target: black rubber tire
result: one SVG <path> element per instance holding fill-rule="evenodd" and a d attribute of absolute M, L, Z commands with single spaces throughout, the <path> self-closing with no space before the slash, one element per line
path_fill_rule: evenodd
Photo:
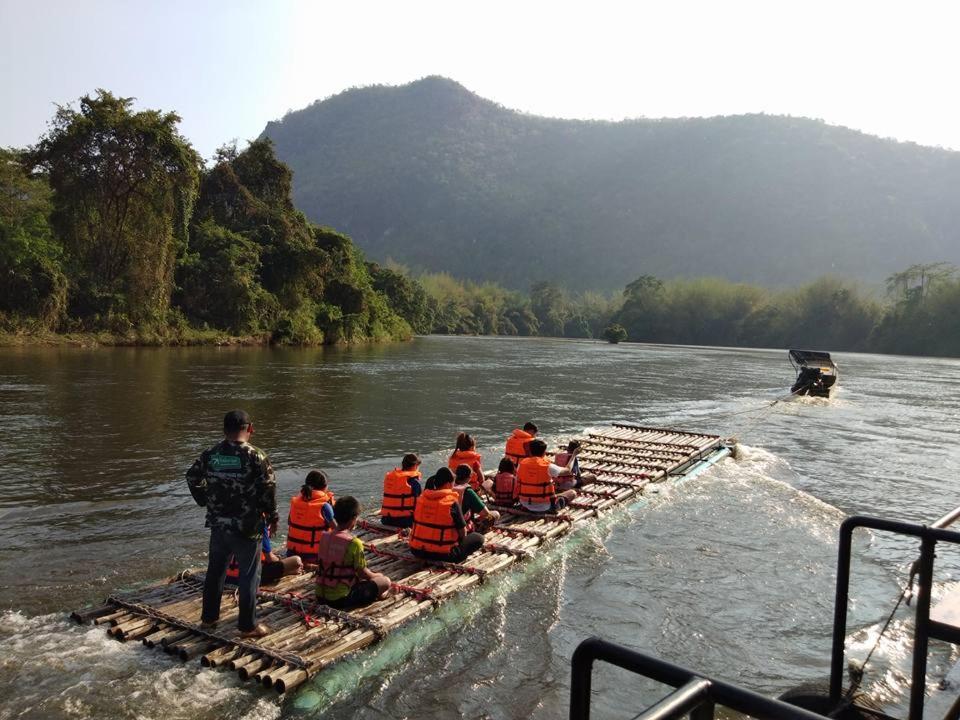
<path fill-rule="evenodd" d="M 830 714 L 835 708 L 829 697 L 829 681 L 813 681 L 804 683 L 781 694 L 778 699 L 801 708 L 826 716 Z M 837 720 L 869 720 L 876 717 L 868 712 L 862 712 L 854 707 L 848 707 L 833 717 Z M 863 698 L 855 697 L 859 703 Z"/>

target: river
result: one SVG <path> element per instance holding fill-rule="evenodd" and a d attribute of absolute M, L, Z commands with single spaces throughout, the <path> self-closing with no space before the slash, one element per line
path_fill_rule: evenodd
<path fill-rule="evenodd" d="M 0 718 L 131 718 L 554 718 L 567 712 L 570 653 L 581 639 L 596 634 L 771 694 L 828 673 L 837 528 L 845 515 L 861 513 L 928 522 L 960 501 L 960 455 L 955 444 L 960 416 L 960 360 L 839 354 L 840 388 L 834 399 L 780 401 L 794 377 L 785 352 L 531 339 L 427 337 L 403 344 L 319 349 L 251 348 L 16 348 L 0 350 L 0 517 L 7 532 L 0 551 Z M 476 434 L 487 466 L 494 466 L 510 428 L 532 418 L 549 440 L 619 419 L 737 436 L 742 453 L 644 507 L 621 512 L 513 581 L 495 581 L 449 604 L 439 618 L 418 622 L 369 653 L 343 662 L 286 700 L 242 685 L 232 673 L 207 670 L 70 623 L 65 613 L 110 593 L 205 563 L 207 532 L 182 476 L 199 451 L 217 440 L 224 410 L 245 407 L 255 419 L 254 443 L 271 453 L 283 506 L 311 467 L 327 470 L 335 490 L 374 506 L 383 474 L 408 450 L 422 453 L 425 471 L 441 465 L 459 429 Z M 914 545 L 875 534 L 859 541 L 852 606 L 854 652 L 865 652 L 892 606 Z M 607 668 L 596 675 L 595 717 L 630 718 L 664 691 Z M 892 708 L 902 707 L 907 624 L 903 614 L 875 654 L 872 692 Z M 942 552 L 940 594 L 960 572 L 957 553 Z M 938 647 L 933 660 L 941 667 L 951 656 Z"/>

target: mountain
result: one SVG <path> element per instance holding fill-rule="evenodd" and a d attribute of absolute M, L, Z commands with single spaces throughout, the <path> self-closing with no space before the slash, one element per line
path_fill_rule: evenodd
<path fill-rule="evenodd" d="M 269 123 L 263 134 L 273 140 L 278 156 L 294 170 L 294 202 L 310 219 L 347 233 L 375 260 L 393 259 L 415 269 L 436 270 L 525 289 L 539 279 L 557 279 L 579 288 L 619 288 L 643 273 L 665 277 L 707 274 L 767 285 L 792 285 L 830 272 L 874 282 L 913 263 L 946 260 L 960 263 L 960 153 L 890 140 L 804 118 L 762 115 L 607 122 L 550 119 L 516 112 L 479 97 L 450 79 L 430 77 L 399 87 L 377 86 L 349 90 Z"/>

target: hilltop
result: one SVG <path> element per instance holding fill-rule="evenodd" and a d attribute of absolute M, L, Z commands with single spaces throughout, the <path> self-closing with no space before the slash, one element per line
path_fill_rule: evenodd
<path fill-rule="evenodd" d="M 443 270 L 463 278 L 490 280 L 525 289 L 536 280 L 557 279 L 585 288 L 617 289 L 644 273 L 664 277 L 710 275 L 771 286 L 792 285 L 829 273 L 875 282 L 912 263 L 939 260 L 960 261 L 960 153 L 883 139 L 811 119 L 762 115 L 610 122 L 553 119 L 523 114 L 480 97 L 450 79 L 432 76 L 403 86 L 351 89 L 269 123 L 263 133 L 274 141 L 277 155 L 294 170 L 294 203 L 312 220 L 349 234 L 373 260 L 394 259 L 416 270 Z"/>

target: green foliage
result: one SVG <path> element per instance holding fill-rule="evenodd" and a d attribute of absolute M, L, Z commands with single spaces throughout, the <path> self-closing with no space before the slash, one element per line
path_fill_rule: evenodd
<path fill-rule="evenodd" d="M 65 251 L 65 264 L 70 280 L 70 313 L 97 327 L 110 323 L 113 318 L 125 318 L 134 325 L 163 322 L 169 304 L 176 258 L 187 244 L 188 226 L 196 193 L 200 158 L 177 131 L 178 115 L 150 110 L 132 112 L 133 98 L 122 98 L 100 89 L 95 96 L 81 97 L 78 110 L 65 105 L 58 108 L 49 131 L 29 153 L 33 166 L 44 171 L 54 192 L 52 221 Z"/>
<path fill-rule="evenodd" d="M 62 250 L 54 238 L 49 222 L 51 208 L 49 187 L 43 177 L 30 177 L 21 162 L 20 154 L 11 150 L 0 149 L 0 324 L 10 329 L 26 324 L 36 325 L 40 329 L 50 330 L 56 328 L 63 318 L 66 302 L 66 280 L 61 267 Z"/>
<path fill-rule="evenodd" d="M 612 323 L 605 328 L 603 332 L 603 337 L 610 343 L 615 344 L 627 340 L 628 335 L 624 327 L 618 323 Z"/>

